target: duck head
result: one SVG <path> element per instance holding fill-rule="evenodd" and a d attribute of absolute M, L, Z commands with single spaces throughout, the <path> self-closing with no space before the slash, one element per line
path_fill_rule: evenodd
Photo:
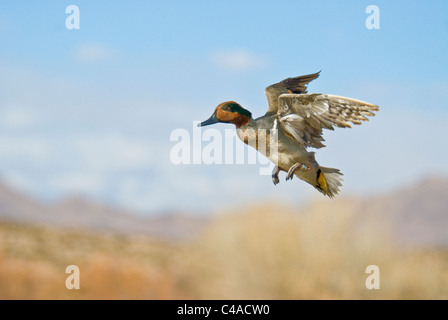
<path fill-rule="evenodd" d="M 251 113 L 247 110 L 242 107 L 237 103 L 233 101 L 228 101 L 218 105 L 215 110 L 211 117 L 207 120 L 197 125 L 200 126 L 205 126 L 217 123 L 230 123 L 234 124 L 238 128 L 245 125 L 249 122 L 252 117 Z"/>

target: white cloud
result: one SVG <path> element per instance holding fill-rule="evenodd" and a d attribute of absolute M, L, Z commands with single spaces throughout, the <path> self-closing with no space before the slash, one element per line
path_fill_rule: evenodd
<path fill-rule="evenodd" d="M 10 159 L 18 161 L 18 159 L 25 160 L 33 162 L 42 162 L 46 161 L 50 159 L 52 154 L 52 149 L 50 143 L 44 139 L 28 137 L 0 137 L 0 162 Z"/>
<path fill-rule="evenodd" d="M 49 181 L 49 185 L 64 194 L 76 194 L 97 195 L 101 193 L 104 189 L 106 185 L 106 180 L 104 176 L 95 172 L 72 172 L 58 175 L 54 177 Z"/>
<path fill-rule="evenodd" d="M 151 186 L 152 182 L 133 176 L 135 177 L 124 177 L 120 182 L 119 191 L 116 195 L 115 200 L 121 207 L 142 212 L 147 212 L 154 209 L 159 205 L 161 200 L 165 205 L 169 200 L 164 190 L 162 194 L 156 195 L 154 191 L 160 191 L 160 187 L 155 189 Z M 156 208 L 160 210 L 160 206 Z M 162 203 L 161 207 L 163 207 Z"/>
<path fill-rule="evenodd" d="M 113 55 L 112 50 L 108 47 L 104 45 L 98 44 L 84 44 L 77 48 L 76 53 L 75 51 L 75 56 L 78 61 L 82 63 L 93 63 L 110 61 Z"/>
<path fill-rule="evenodd" d="M 34 194 L 36 194 L 36 187 L 38 188 L 40 187 L 35 185 L 37 184 L 25 174 L 15 170 L 6 170 L 8 171 L 3 171 L 1 174 L 1 178 L 2 182 L 4 181 L 8 185 L 14 188 L 14 189 L 23 191 L 27 193 Z"/>
<path fill-rule="evenodd" d="M 33 115 L 30 111 L 23 109 L 13 108 L 15 109 L 11 109 L 3 110 L 0 114 L 0 125 L 10 128 L 16 129 L 16 128 L 20 129 L 21 128 L 28 127 L 37 123 L 37 119 L 35 115 Z"/>
<path fill-rule="evenodd" d="M 263 58 L 245 50 L 230 50 L 228 51 L 224 51 L 216 52 L 211 55 L 211 61 L 218 67 L 227 70 L 237 72 L 253 70 L 266 66 L 266 60 Z"/>
<path fill-rule="evenodd" d="M 73 139 L 72 143 L 79 160 L 79 164 L 86 168 L 97 170 L 105 171 L 142 168 L 152 165 L 156 151 L 151 146 L 149 142 L 144 142 L 126 137 L 116 134 L 109 134 L 100 136 L 78 137 Z"/>

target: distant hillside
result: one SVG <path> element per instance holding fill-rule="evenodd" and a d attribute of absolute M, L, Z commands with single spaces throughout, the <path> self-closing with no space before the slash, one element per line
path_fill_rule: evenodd
<path fill-rule="evenodd" d="M 46 205 L 0 184 L 0 220 L 32 224 L 116 232 L 128 234 L 144 234 L 173 240 L 187 238 L 198 233 L 211 220 L 193 215 L 174 213 L 167 213 L 156 216 L 147 217 L 76 198 L 68 199 L 54 205 Z M 396 190 L 388 194 L 363 199 L 335 200 L 334 206 L 344 203 L 347 210 L 354 210 L 359 219 L 369 219 L 392 222 L 394 236 L 399 243 L 436 246 L 448 246 L 448 180 L 442 179 L 427 179 L 407 188 Z M 328 204 L 314 203 L 315 210 L 322 211 L 328 210 Z M 346 205 L 347 200 L 351 205 Z"/>
<path fill-rule="evenodd" d="M 0 220 L 30 224 L 53 226 L 75 229 L 88 229 L 100 231 L 109 231 L 121 233 L 139 233 L 169 239 L 182 239 L 197 233 L 207 221 L 205 218 L 177 213 L 167 213 L 156 216 L 147 217 L 106 206 L 101 204 L 90 202 L 80 198 L 71 198 L 52 205 L 43 204 L 5 186 L 0 183 Z"/>
<path fill-rule="evenodd" d="M 178 214 L 167 214 L 154 218 L 147 218 L 78 199 L 69 199 L 54 205 L 45 205 L 4 187 L 0 187 L 0 299 L 240 299 L 245 300 L 284 299 L 448 299 L 448 265 L 447 180 L 429 179 L 408 188 L 369 198 L 350 198 L 346 196 L 338 199 L 317 201 L 301 208 L 281 203 L 250 203 L 209 220 Z M 65 290 L 66 266 L 76 264 L 81 269 L 81 290 Z M 366 267 L 373 264 L 381 269 L 381 290 L 367 290 L 364 285 L 366 278 Z M 421 247 L 407 250 L 410 243 Z"/>
<path fill-rule="evenodd" d="M 397 190 L 389 194 L 375 197 L 362 201 L 359 209 L 360 213 L 371 216 L 385 217 L 391 219 L 396 238 L 399 242 L 404 244 L 435 245 L 448 246 L 448 180 L 436 178 L 431 178 L 422 181 L 408 188 Z"/>

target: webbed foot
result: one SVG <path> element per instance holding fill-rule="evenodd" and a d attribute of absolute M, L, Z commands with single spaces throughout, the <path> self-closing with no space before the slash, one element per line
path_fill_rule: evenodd
<path fill-rule="evenodd" d="M 291 180 L 293 179 L 295 172 L 299 169 L 309 170 L 309 169 L 305 164 L 301 163 L 295 163 L 289 170 L 287 174 L 286 181 Z"/>

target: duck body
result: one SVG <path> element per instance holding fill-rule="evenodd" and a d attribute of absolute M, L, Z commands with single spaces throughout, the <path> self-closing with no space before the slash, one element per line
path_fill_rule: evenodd
<path fill-rule="evenodd" d="M 314 150 L 309 152 L 309 148 L 324 148 L 322 135 L 323 129 L 334 130 L 334 127 L 350 128 L 352 123 L 358 125 L 368 120 L 367 116 L 374 116 L 373 112 L 379 110 L 378 106 L 363 101 L 334 95 L 320 94 L 307 94 L 306 87 L 308 83 L 318 77 L 319 73 L 288 79 L 267 87 L 265 91 L 269 107 L 265 115 L 256 119 L 252 119 L 252 114 L 237 103 L 233 101 L 221 103 L 210 118 L 199 125 L 203 126 L 221 122 L 235 124 L 238 136 L 242 141 L 260 152 L 276 165 L 273 172 L 272 177 L 274 184 L 279 184 L 279 175 L 281 171 L 287 172 L 286 181 L 291 180 L 295 176 L 315 187 L 318 191 L 331 198 L 338 194 L 342 185 L 342 174 L 338 169 L 323 167 L 316 162 Z"/>
<path fill-rule="evenodd" d="M 306 166 L 310 170 L 299 170 L 295 172 L 296 176 L 305 181 L 313 181 L 318 169 L 318 164 L 315 159 L 315 152 L 310 152 L 305 148 L 296 140 L 287 133 L 283 127 L 279 125 L 279 121 L 277 115 L 266 115 L 251 121 L 248 124 L 237 129 L 237 134 L 240 140 L 249 145 L 255 148 L 277 166 L 280 171 L 288 172 L 293 165 L 300 162 Z M 266 147 L 262 144 L 253 145 L 247 142 L 257 140 L 266 141 Z M 261 139 L 257 136 L 264 135 Z"/>

